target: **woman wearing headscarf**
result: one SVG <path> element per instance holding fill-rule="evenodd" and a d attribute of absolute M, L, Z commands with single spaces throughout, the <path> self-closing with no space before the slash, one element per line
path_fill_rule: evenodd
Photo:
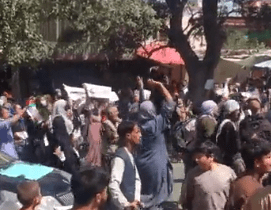
<path fill-rule="evenodd" d="M 172 167 L 168 159 L 168 155 L 166 147 L 164 133 L 168 128 L 170 124 L 169 118 L 173 112 L 175 104 L 169 92 L 161 82 L 157 82 L 152 80 L 148 80 L 148 84 L 160 92 L 164 96 L 165 100 L 159 115 L 157 115 L 156 108 L 151 101 L 145 101 L 140 105 L 139 114 L 139 121 L 142 131 L 142 142 L 140 146 L 136 157 L 136 161 L 142 184 L 142 188 L 141 192 L 142 196 L 142 201 L 146 209 L 159 209 L 162 202 L 166 201 L 172 191 Z"/>
<path fill-rule="evenodd" d="M 224 106 L 225 118 L 219 126 L 217 132 L 216 138 L 216 142 L 220 149 L 222 153 L 223 161 L 223 163 L 231 167 L 235 170 L 236 174 L 239 174 L 245 170 L 245 167 L 240 154 L 241 144 L 238 131 L 239 131 L 239 127 L 238 123 L 240 118 L 240 106 L 238 102 L 234 100 L 229 100 L 225 102 Z"/>
<path fill-rule="evenodd" d="M 53 134 L 55 153 L 53 154 L 57 155 L 63 164 L 64 170 L 68 171 L 68 172 L 72 173 L 78 169 L 79 169 L 79 158 L 78 154 L 74 152 L 73 147 L 71 139 L 73 130 L 73 124 L 70 118 L 71 118 L 71 113 L 69 110 L 68 102 L 62 99 L 55 102 L 54 107 L 55 112 L 53 116 L 52 115 L 53 121 Z"/>
<path fill-rule="evenodd" d="M 217 123 L 216 117 L 218 112 L 218 108 L 217 104 L 213 101 L 211 100 L 207 100 L 202 103 L 200 110 L 201 110 L 201 114 L 197 120 L 196 124 L 197 136 L 197 144 L 198 146 L 203 142 L 207 140 L 214 142 L 215 138 L 215 134 Z"/>
<path fill-rule="evenodd" d="M 194 122 L 195 128 L 196 126 L 195 131 L 194 138 L 191 139 L 189 145 L 187 145 L 186 152 L 183 157 L 183 159 L 185 166 L 185 174 L 186 176 L 189 171 L 189 170 L 195 167 L 196 165 L 195 161 L 193 161 L 192 154 L 193 150 L 197 147 L 198 147 L 204 142 L 209 140 L 210 141 L 215 142 L 215 134 L 217 126 L 217 122 L 216 118 L 218 111 L 218 107 L 216 103 L 212 100 L 207 100 L 202 103 L 200 109 L 200 114 L 195 123 Z"/>

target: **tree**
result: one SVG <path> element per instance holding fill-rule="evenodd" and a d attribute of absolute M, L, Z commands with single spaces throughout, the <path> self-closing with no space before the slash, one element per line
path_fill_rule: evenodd
<path fill-rule="evenodd" d="M 45 41 L 40 33 L 40 25 L 43 21 L 44 16 L 42 10 L 42 0 L 0 0 L 0 37 L 1 59 L 2 63 L 6 62 L 15 67 L 26 64 L 34 65 L 38 63 L 43 59 L 49 58 L 52 47 L 50 43 Z"/>
<path fill-rule="evenodd" d="M 202 27 L 206 42 L 206 51 L 203 59 L 201 60 L 193 50 L 189 42 L 189 37 L 198 26 L 195 26 L 196 23 L 200 23 L 199 19 L 195 19 L 195 22 L 193 17 L 190 22 L 192 25 L 188 31 L 184 33 L 184 28 L 182 24 L 182 19 L 184 14 L 184 10 L 188 0 L 166 0 L 168 6 L 171 12 L 169 35 L 170 43 L 179 52 L 185 63 L 186 67 L 189 77 L 189 95 L 192 100 L 197 103 L 203 101 L 205 98 L 205 92 L 204 88 L 205 84 L 208 79 L 213 79 L 214 71 L 219 61 L 220 57 L 220 52 L 226 37 L 225 31 L 223 28 L 223 23 L 226 17 L 222 15 L 220 19 L 218 9 L 218 0 L 203 0 L 202 9 Z"/>
<path fill-rule="evenodd" d="M 270 43 L 271 35 L 271 6 L 266 3 L 257 6 L 251 3 L 251 4 L 247 3 L 247 1 L 244 2 L 240 0 L 239 4 L 241 5 L 241 13 L 246 22 L 246 24 L 249 30 L 249 38 L 253 38 L 257 40 L 262 43 L 268 44 Z"/>
<path fill-rule="evenodd" d="M 228 29 L 227 32 L 227 40 L 224 45 L 223 49 L 236 50 L 248 49 L 251 50 L 259 50 L 266 49 L 265 45 L 264 44 L 259 42 L 259 41 L 256 37 L 252 38 L 249 35 L 249 30 Z"/>
<path fill-rule="evenodd" d="M 70 39 L 68 41 L 64 38 L 60 42 L 68 42 L 66 46 L 62 45 L 63 52 L 70 53 L 74 52 L 83 53 L 83 54 L 88 52 L 90 47 L 94 43 L 98 46 L 98 50 L 104 52 L 114 58 L 120 57 L 127 53 L 131 53 L 145 41 L 151 37 L 155 37 L 156 33 L 160 28 L 162 24 L 162 20 L 158 18 L 152 7 L 142 0 L 88 0 L 57 0 L 52 1 L 54 6 L 54 14 L 63 20 L 67 20 L 69 23 L 69 31 L 76 34 L 71 40 L 71 36 L 65 36 Z"/>

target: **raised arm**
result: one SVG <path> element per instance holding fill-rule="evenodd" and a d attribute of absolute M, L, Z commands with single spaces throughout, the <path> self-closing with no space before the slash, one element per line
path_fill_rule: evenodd
<path fill-rule="evenodd" d="M 153 87 L 154 88 L 155 88 L 160 91 L 160 93 L 164 96 L 166 101 L 168 102 L 173 101 L 173 99 L 170 93 L 162 83 L 160 82 L 155 81 L 151 79 L 150 78 L 147 82 L 149 86 Z"/>

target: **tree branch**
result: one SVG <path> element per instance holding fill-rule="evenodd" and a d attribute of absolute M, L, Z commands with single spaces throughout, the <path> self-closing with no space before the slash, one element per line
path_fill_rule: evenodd
<path fill-rule="evenodd" d="M 189 38 L 193 31 L 201 26 L 199 23 L 197 23 L 192 27 L 190 29 L 186 34 L 187 38 Z"/>
<path fill-rule="evenodd" d="M 189 65 L 189 63 L 198 62 L 198 58 L 194 51 L 193 50 L 188 40 L 188 38 L 184 33 L 183 29 L 182 28 L 182 20 L 184 9 L 185 6 L 188 0 L 166 0 L 167 3 L 170 9 L 172 15 L 170 20 L 170 24 L 169 37 L 170 41 L 176 49 L 180 54 L 183 59 L 185 60 L 187 65 Z"/>
<path fill-rule="evenodd" d="M 224 40 L 225 36 L 223 29 L 222 31 L 222 26 L 218 25 L 218 0 L 203 0 L 203 20 L 204 32 L 207 45 L 206 53 L 203 61 L 204 61 L 209 68 L 212 69 L 216 66 L 219 60 L 220 56 L 220 52 L 223 45 Z"/>

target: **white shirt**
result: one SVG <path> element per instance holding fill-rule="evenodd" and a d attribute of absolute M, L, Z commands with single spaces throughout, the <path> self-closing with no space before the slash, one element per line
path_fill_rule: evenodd
<path fill-rule="evenodd" d="M 123 209 L 129 205 L 128 201 L 121 191 L 120 186 L 121 182 L 122 182 L 125 165 L 124 161 L 123 159 L 119 157 L 115 157 L 112 162 L 112 168 L 111 177 L 109 185 L 109 187 L 112 197 L 112 199 L 115 205 L 121 209 Z M 135 178 L 136 176 L 135 185 L 135 200 L 136 200 L 140 201 L 141 183 L 141 182 L 137 168 L 135 165 L 134 159 L 132 155 L 125 146 L 124 148 L 128 155 L 130 159 L 132 164 L 135 168 Z"/>

